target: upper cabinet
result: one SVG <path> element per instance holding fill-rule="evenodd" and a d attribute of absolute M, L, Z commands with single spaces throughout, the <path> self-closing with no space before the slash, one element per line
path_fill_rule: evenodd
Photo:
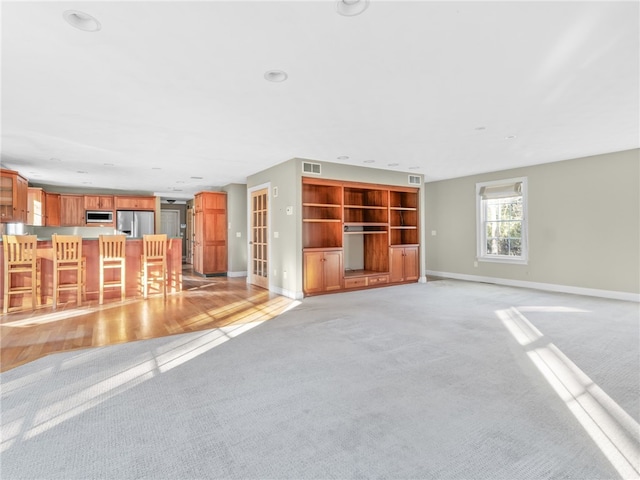
<path fill-rule="evenodd" d="M 155 210 L 156 206 L 156 197 L 152 196 L 115 196 L 115 210 Z"/>
<path fill-rule="evenodd" d="M 10 170 L 0 169 L 0 223 L 11 223 L 16 222 L 23 223 L 27 223 L 28 185 L 28 181 L 17 172 Z"/>
<path fill-rule="evenodd" d="M 114 210 L 114 196 L 110 195 L 84 195 L 84 210 L 103 210 L 110 211 Z"/>
<path fill-rule="evenodd" d="M 45 193 L 42 188 L 28 187 L 28 199 L 27 224 L 34 226 L 45 226 L 45 210 L 46 212 Z"/>
<path fill-rule="evenodd" d="M 82 195 L 60 194 L 60 201 L 61 208 L 60 215 L 60 226 L 81 226 L 85 225 L 84 203 L 84 199 Z"/>
<path fill-rule="evenodd" d="M 58 193 L 45 192 L 45 226 L 61 226 L 60 210 L 61 212 L 61 195 Z"/>

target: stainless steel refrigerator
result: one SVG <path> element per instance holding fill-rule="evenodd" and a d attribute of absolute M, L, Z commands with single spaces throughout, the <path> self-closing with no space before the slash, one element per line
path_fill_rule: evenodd
<path fill-rule="evenodd" d="M 140 237 L 146 234 L 155 234 L 155 229 L 154 212 L 144 211 L 125 211 L 117 211 L 116 222 L 117 230 L 131 238 Z"/>

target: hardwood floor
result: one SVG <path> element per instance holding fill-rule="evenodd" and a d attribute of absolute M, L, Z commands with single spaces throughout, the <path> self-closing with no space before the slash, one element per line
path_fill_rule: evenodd
<path fill-rule="evenodd" d="M 73 301 L 68 305 L 59 305 L 55 312 L 49 305 L 33 311 L 11 313 L 0 316 L 0 371 L 5 371 L 52 353 L 121 343 L 225 326 L 230 324 L 269 320 L 284 312 L 294 301 L 246 283 L 246 278 L 209 277 L 205 278 L 194 276 L 190 268 L 186 266 L 183 270 L 183 292 L 168 295 L 165 301 L 162 295 L 151 296 L 146 300 L 139 298 L 106 302 L 100 306 L 97 301 L 87 302 L 78 308 Z"/>

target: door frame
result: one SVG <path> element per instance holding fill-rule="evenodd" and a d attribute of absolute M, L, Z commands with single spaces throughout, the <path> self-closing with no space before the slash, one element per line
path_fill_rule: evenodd
<path fill-rule="evenodd" d="M 271 275 L 271 260 L 272 256 L 271 249 L 272 244 L 270 234 L 271 236 L 271 202 L 272 198 L 271 181 L 248 188 L 247 191 L 247 242 L 246 246 L 247 250 L 247 283 L 251 285 L 252 271 L 252 251 L 251 240 L 252 204 L 251 200 L 253 192 L 264 189 L 267 190 L 267 264 L 268 271 L 267 280 L 268 289 L 270 292 L 272 288 Z"/>

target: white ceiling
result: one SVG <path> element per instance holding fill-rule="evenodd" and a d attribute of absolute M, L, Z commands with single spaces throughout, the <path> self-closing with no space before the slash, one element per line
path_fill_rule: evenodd
<path fill-rule="evenodd" d="M 430 181 L 639 147 L 639 2 L 483 2 L 371 1 L 368 10 L 356 17 L 338 16 L 335 1 L 63 2 L 2 2 L 2 165 L 21 172 L 34 184 L 148 191 L 164 197 L 185 198 L 200 190 L 245 182 L 247 176 L 294 157 L 334 162 L 369 166 L 422 174 Z M 86 12 L 98 19 L 103 29 L 92 34 L 71 27 L 62 17 L 69 8 Z M 263 74 L 270 69 L 286 70 L 289 79 L 281 83 L 266 82 Z"/>

